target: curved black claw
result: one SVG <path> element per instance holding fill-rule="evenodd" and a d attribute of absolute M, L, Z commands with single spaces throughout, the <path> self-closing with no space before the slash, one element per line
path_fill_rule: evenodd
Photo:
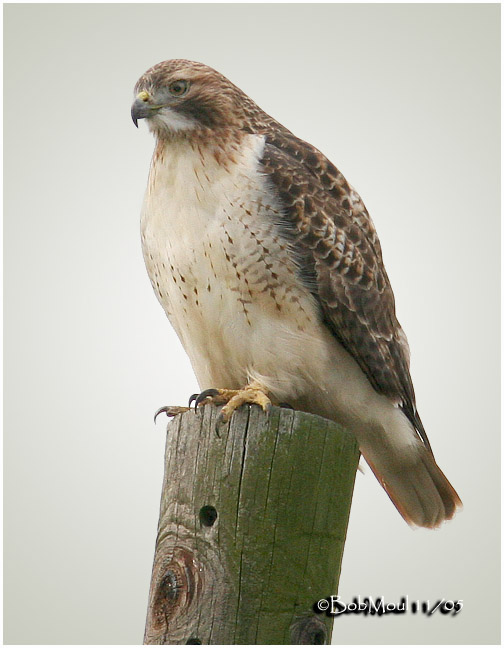
<path fill-rule="evenodd" d="M 200 404 L 201 403 L 208 397 L 213 397 L 219 395 L 219 390 L 212 388 L 203 391 L 199 394 L 195 400 L 195 409 L 197 409 Z"/>
<path fill-rule="evenodd" d="M 294 410 L 294 407 L 289 404 L 290 403 L 283 402 L 281 403 L 279 403 L 279 407 L 289 409 Z"/>
<path fill-rule="evenodd" d="M 217 416 L 215 420 L 214 430 L 217 437 L 220 438 L 220 428 L 225 425 L 226 421 L 225 422 L 221 411 Z"/>
<path fill-rule="evenodd" d="M 199 395 L 200 394 L 196 393 L 190 396 L 188 404 L 188 407 L 191 408 L 193 402 L 196 401 Z"/>
<path fill-rule="evenodd" d="M 154 423 L 156 423 L 156 420 L 158 416 L 162 413 L 166 413 L 168 417 L 169 416 L 168 414 L 169 406 L 165 406 L 161 407 L 155 412 L 154 417 Z"/>

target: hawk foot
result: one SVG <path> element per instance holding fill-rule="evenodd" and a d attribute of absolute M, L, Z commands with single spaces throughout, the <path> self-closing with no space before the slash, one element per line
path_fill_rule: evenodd
<path fill-rule="evenodd" d="M 264 387 L 258 383 L 253 382 L 242 389 L 237 390 L 223 389 L 209 389 L 205 390 L 198 395 L 192 395 L 189 402 L 190 406 L 194 401 L 195 409 L 202 405 L 210 403 L 218 405 L 225 404 L 217 418 L 216 427 L 219 427 L 222 423 L 226 423 L 231 417 L 234 411 L 244 404 L 257 404 L 267 413 L 271 408 L 272 404 Z"/>

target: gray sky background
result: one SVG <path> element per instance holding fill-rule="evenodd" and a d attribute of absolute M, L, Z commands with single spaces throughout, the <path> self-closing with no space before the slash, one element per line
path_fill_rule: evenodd
<path fill-rule="evenodd" d="M 361 194 L 377 227 L 401 322 L 409 338 L 418 405 L 438 461 L 464 500 L 465 510 L 439 531 L 409 530 L 369 471 L 358 474 L 340 585 L 341 598 L 384 595 L 386 600 L 464 600 L 459 616 L 339 617 L 335 624 L 335 644 L 499 643 L 500 620 L 499 231 L 500 6 L 496 5 L 339 5 L 17 4 L 4 6 L 5 52 L 5 216 L 5 434 L 5 642 L 12 644 L 141 644 L 143 633 L 163 471 L 164 423 L 152 424 L 153 411 L 163 404 L 184 404 L 197 387 L 189 364 L 150 287 L 140 250 L 139 215 L 153 144 L 144 124 L 136 131 L 129 116 L 133 85 L 146 68 L 168 58 L 189 58 L 214 66 L 293 132 L 321 149 Z"/>

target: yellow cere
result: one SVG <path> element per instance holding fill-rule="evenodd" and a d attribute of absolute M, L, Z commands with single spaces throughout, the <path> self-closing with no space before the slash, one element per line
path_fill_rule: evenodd
<path fill-rule="evenodd" d="M 137 96 L 137 98 L 143 101 L 148 101 L 149 97 L 150 97 L 149 93 L 145 91 L 141 91 Z"/>

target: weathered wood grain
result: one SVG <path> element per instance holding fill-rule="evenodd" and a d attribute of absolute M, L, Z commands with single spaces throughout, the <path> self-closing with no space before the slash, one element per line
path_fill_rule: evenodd
<path fill-rule="evenodd" d="M 332 620 L 312 611 L 315 602 L 337 591 L 342 556 L 359 453 L 354 437 L 334 423 L 318 417 L 275 407 L 267 415 L 256 406 L 240 408 L 217 436 L 214 426 L 218 409 L 208 404 L 196 414 L 192 411 L 178 416 L 169 424 L 167 432 L 165 472 L 144 644 L 260 644 L 325 643 L 330 640 Z"/>

